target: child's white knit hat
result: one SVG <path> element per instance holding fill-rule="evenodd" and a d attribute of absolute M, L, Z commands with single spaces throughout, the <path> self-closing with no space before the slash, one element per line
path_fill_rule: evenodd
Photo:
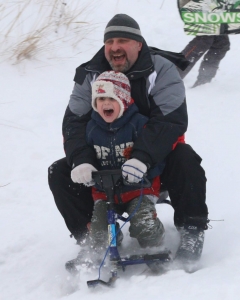
<path fill-rule="evenodd" d="M 96 98 L 101 97 L 108 97 L 117 100 L 120 106 L 120 112 L 118 118 L 122 116 L 124 112 L 130 105 L 134 103 L 133 99 L 131 97 L 130 91 L 131 91 L 130 87 L 130 83 L 128 79 L 122 72 L 108 71 L 100 74 L 92 86 L 92 106 L 95 111 L 97 111 L 96 102 Z"/>

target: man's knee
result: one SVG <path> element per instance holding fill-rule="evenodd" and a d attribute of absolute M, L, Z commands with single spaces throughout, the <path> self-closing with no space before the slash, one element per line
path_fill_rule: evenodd
<path fill-rule="evenodd" d="M 50 187 L 52 183 L 53 182 L 59 182 L 63 176 L 68 176 L 69 178 L 71 170 L 67 163 L 66 158 L 62 158 L 62 159 L 55 161 L 48 169 L 48 179 Z"/>
<path fill-rule="evenodd" d="M 170 159 L 177 161 L 180 163 L 182 162 L 183 164 L 188 163 L 189 163 L 192 161 L 196 161 L 199 163 L 201 163 L 202 159 L 201 158 L 193 149 L 190 145 L 183 143 L 178 143 L 175 149 L 169 154 Z"/>
<path fill-rule="evenodd" d="M 203 182 L 206 182 L 205 172 L 201 165 L 202 158 L 193 150 L 191 146 L 187 144 L 179 143 L 176 147 L 168 156 L 166 161 L 166 165 L 162 175 L 161 174 L 161 179 L 162 183 L 166 182 L 166 185 L 173 181 L 179 182 L 186 183 L 186 178 Z"/>

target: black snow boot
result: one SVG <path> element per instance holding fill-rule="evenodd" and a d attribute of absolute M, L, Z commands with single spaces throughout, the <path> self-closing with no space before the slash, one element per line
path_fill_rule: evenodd
<path fill-rule="evenodd" d="M 196 261 L 200 259 L 203 248 L 204 240 L 204 230 L 200 230 L 193 228 L 196 226 L 190 226 L 189 224 L 188 228 L 183 228 L 179 229 L 180 235 L 181 235 L 181 239 L 179 247 L 176 254 L 176 259 L 178 259 L 186 261 Z"/>
<path fill-rule="evenodd" d="M 186 271 L 190 273 L 196 271 L 202 253 L 204 242 L 205 233 L 204 232 L 207 228 L 207 222 L 208 222 L 207 218 L 202 218 L 206 221 L 201 224 L 201 222 L 196 225 L 196 222 L 193 222 L 193 224 L 186 224 L 182 227 L 177 227 L 180 234 L 180 244 L 178 249 L 176 253 L 175 260 L 178 264 L 181 264 Z"/>
<path fill-rule="evenodd" d="M 82 268 L 85 269 L 94 269 L 100 266 L 101 263 L 106 249 L 94 249 L 92 248 L 87 245 L 85 246 L 81 246 L 81 248 L 76 258 L 69 261 L 65 264 L 65 267 L 67 271 L 74 275 L 78 274 Z"/>
<path fill-rule="evenodd" d="M 88 235 L 85 240 L 84 240 L 80 243 L 79 244 L 81 248 L 76 258 L 69 261 L 65 264 L 65 267 L 67 271 L 74 275 L 78 274 L 81 268 L 85 268 L 89 269 L 99 267 L 103 259 L 107 249 L 104 245 L 98 247 L 94 247 L 91 242 L 91 237 Z M 116 226 L 116 230 L 117 236 L 116 238 L 117 242 L 117 246 L 120 246 L 124 237 L 122 231 L 121 231 L 119 223 L 117 221 Z M 107 240 L 106 243 L 107 245 Z"/>

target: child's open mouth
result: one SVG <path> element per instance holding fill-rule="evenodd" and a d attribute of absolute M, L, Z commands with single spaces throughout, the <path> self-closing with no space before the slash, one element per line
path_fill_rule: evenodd
<path fill-rule="evenodd" d="M 114 110 L 112 109 L 104 109 L 104 111 L 103 111 L 105 116 L 109 117 L 110 116 L 114 113 Z"/>

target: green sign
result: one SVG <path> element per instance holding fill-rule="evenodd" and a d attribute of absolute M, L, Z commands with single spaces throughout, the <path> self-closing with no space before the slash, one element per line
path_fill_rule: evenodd
<path fill-rule="evenodd" d="M 208 35 L 231 34 L 236 34 L 240 33 L 240 0 L 178 0 L 179 11 L 184 22 L 184 31 L 189 35 Z"/>

